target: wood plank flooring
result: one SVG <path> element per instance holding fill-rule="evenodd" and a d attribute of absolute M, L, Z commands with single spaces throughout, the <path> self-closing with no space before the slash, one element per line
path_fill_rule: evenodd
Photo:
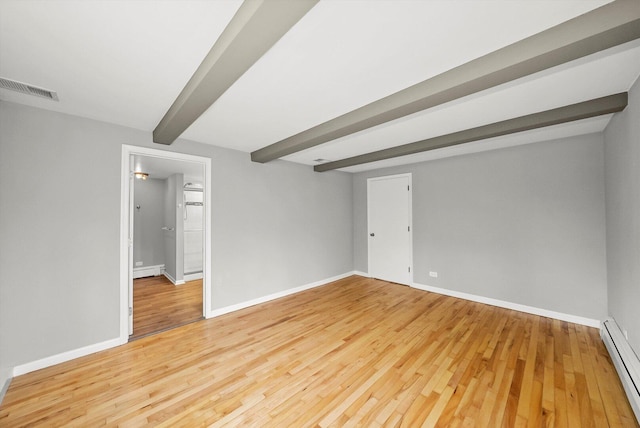
<path fill-rule="evenodd" d="M 633 427 L 637 425 L 611 362 L 596 329 L 457 299 L 357 276 L 226 315 L 177 328 L 112 349 L 15 378 L 0 409 L 0 426 L 161 426 L 165 427 L 222 426 L 295 427 L 308 426 L 426 426 Z"/>
<path fill-rule="evenodd" d="M 154 276 L 134 280 L 134 287 L 133 294 L 134 306 L 133 333 L 129 338 L 133 340 L 154 333 L 195 321 L 203 318 L 202 287 L 202 280 L 190 281 L 178 286 L 173 285 L 165 276 Z"/>

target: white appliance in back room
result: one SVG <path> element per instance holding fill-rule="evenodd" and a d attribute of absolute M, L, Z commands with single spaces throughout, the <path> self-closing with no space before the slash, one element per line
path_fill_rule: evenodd
<path fill-rule="evenodd" d="M 201 185 L 187 182 L 184 186 L 184 203 L 183 207 L 184 217 L 184 280 L 189 281 L 203 278 L 203 215 L 204 211 L 203 200 L 203 190 Z"/>

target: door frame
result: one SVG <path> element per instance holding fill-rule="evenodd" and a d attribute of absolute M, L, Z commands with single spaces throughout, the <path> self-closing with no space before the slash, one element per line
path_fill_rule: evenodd
<path fill-rule="evenodd" d="M 133 277 L 133 267 L 130 261 L 130 249 L 132 245 L 133 215 L 133 206 L 131 202 L 132 188 L 130 182 L 132 168 L 131 159 L 133 155 L 161 158 L 171 160 L 192 162 L 201 164 L 204 170 L 203 187 L 204 208 L 203 271 L 203 315 L 207 318 L 212 317 L 211 300 L 212 293 L 211 246 L 212 241 L 211 236 L 211 158 L 123 144 L 122 148 L 121 169 L 121 199 L 120 240 L 120 343 L 128 343 L 129 333 L 129 308 L 133 303 L 130 299 L 130 281 Z"/>
<path fill-rule="evenodd" d="M 398 174 L 367 178 L 367 259 L 368 257 L 367 264 L 368 276 L 372 278 L 371 269 L 371 247 L 372 241 L 369 237 L 370 232 L 370 220 L 371 216 L 370 191 L 371 183 L 377 181 L 406 177 L 408 180 L 409 189 L 408 194 L 408 221 L 410 230 L 409 231 L 409 259 L 410 267 L 409 283 L 404 285 L 413 286 L 414 271 L 413 254 L 413 239 L 412 204 L 412 195 L 413 191 L 412 178 L 412 173 L 404 173 Z"/>

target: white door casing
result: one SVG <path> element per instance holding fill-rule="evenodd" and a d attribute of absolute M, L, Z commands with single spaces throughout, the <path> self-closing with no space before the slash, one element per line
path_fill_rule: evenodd
<path fill-rule="evenodd" d="M 380 279 L 407 285 L 411 285 L 413 276 L 412 255 L 411 186 L 411 173 L 390 176 L 371 178 L 367 180 L 368 243 L 368 264 L 369 276 Z"/>
<path fill-rule="evenodd" d="M 199 156 L 123 144 L 122 148 L 121 169 L 121 204 L 120 227 L 120 331 L 119 343 L 124 343 L 128 341 L 132 326 L 132 318 L 129 314 L 129 308 L 132 304 L 132 285 L 133 265 L 133 223 L 132 219 L 133 207 L 131 175 L 133 155 L 138 155 L 162 158 L 179 161 L 195 162 L 202 165 L 204 172 L 203 182 L 204 218 L 203 227 L 204 231 L 203 248 L 203 313 L 206 318 L 213 316 L 211 300 L 212 290 L 212 275 L 211 210 L 211 159 Z"/>
<path fill-rule="evenodd" d="M 133 335 L 133 253 L 134 231 L 134 215 L 133 211 L 134 201 L 134 174 L 129 170 L 129 216 L 128 247 L 128 264 L 127 268 L 128 284 L 128 334 Z M 133 164 L 133 155 L 129 155 L 130 164 Z"/>

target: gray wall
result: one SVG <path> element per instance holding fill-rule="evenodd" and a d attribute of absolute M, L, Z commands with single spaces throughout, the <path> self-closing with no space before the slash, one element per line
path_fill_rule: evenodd
<path fill-rule="evenodd" d="M 149 178 L 146 180 L 134 180 L 134 207 L 140 206 L 140 209 L 134 208 L 134 244 L 133 248 L 134 258 L 134 267 L 136 262 L 143 262 L 142 266 L 153 266 L 165 264 L 163 233 L 162 228 L 164 225 L 164 193 L 167 180 Z"/>
<path fill-rule="evenodd" d="M 0 101 L 0 262 L 0 352 L 3 366 L 11 367 L 69 350 L 118 337 L 118 284 L 120 163 L 119 154 L 121 141 L 144 137 L 142 133 L 127 131 L 102 123 L 83 120 Z"/>
<path fill-rule="evenodd" d="M 9 368 L 46 357 L 119 337 L 119 248 L 121 144 L 131 144 L 210 157 L 212 161 L 212 253 L 213 307 L 217 308 L 278 292 L 352 271 L 352 209 L 351 175 L 343 173 L 316 174 L 308 167 L 285 162 L 274 162 L 266 165 L 251 163 L 247 154 L 182 140 L 168 147 L 152 144 L 151 133 L 0 101 L 0 329 L 0 375 L 7 376 Z"/>
<path fill-rule="evenodd" d="M 605 131 L 605 161 L 607 236 L 607 255 L 609 312 L 623 330 L 627 330 L 629 342 L 636 354 L 640 357 L 640 319 L 638 307 L 640 303 L 640 81 L 636 81 L 629 94 L 629 105 L 624 111 L 615 115 Z"/>
<path fill-rule="evenodd" d="M 213 241 L 214 284 L 225 284 L 225 287 L 213 287 L 213 307 L 218 308 L 277 292 L 285 287 L 274 287 L 274 284 L 301 285 L 353 270 L 352 249 L 352 205 L 351 174 L 341 173 L 325 175 L 313 172 L 311 167 L 280 161 L 263 164 L 249 162 L 247 153 L 229 152 L 229 156 L 216 162 L 213 167 L 213 181 L 220 184 L 213 188 Z"/>
<path fill-rule="evenodd" d="M 367 272 L 366 178 L 408 172 L 413 172 L 414 282 L 593 319 L 604 319 L 607 314 L 603 140 L 601 134 L 583 136 L 437 160 L 406 166 L 360 173 L 354 176 L 354 266 L 356 270 Z M 429 271 L 438 271 L 438 278 L 429 277 Z"/>

